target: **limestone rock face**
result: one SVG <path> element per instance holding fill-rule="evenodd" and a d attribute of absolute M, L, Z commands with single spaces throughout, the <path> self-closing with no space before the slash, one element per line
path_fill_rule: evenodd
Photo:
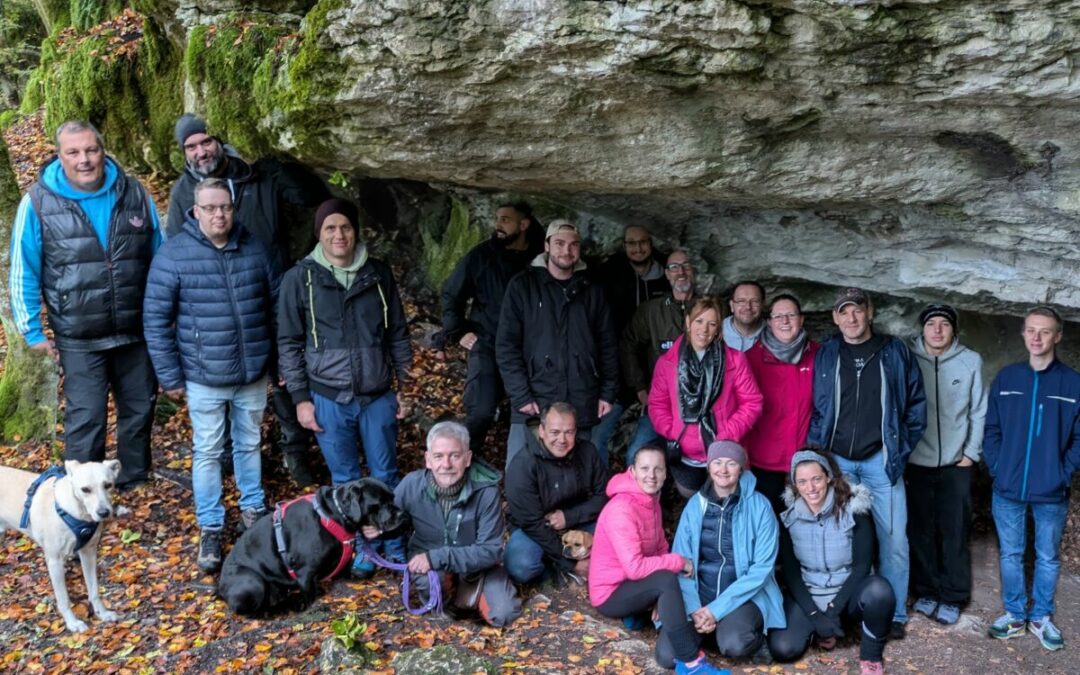
<path fill-rule="evenodd" d="M 663 237 L 698 251 L 721 282 L 751 275 L 782 285 L 860 285 L 887 296 L 921 302 L 934 298 L 986 313 L 1014 314 L 1037 301 L 1060 304 L 1071 319 L 1080 319 L 1080 291 L 1074 283 L 1080 210 L 1080 71 L 1080 0 L 771 0 L 624 0 L 343 0 L 318 36 L 320 48 L 339 57 L 341 72 L 325 73 L 337 84 L 320 137 L 319 157 L 293 145 L 288 116 L 268 116 L 264 123 L 276 146 L 320 166 L 358 175 L 543 196 L 576 216 L 596 238 L 612 242 L 618 225 L 646 221 Z M 224 11 L 229 0 L 208 0 L 205 9 L 177 8 L 188 22 Z M 263 0 L 268 8 L 303 14 L 309 3 Z"/>

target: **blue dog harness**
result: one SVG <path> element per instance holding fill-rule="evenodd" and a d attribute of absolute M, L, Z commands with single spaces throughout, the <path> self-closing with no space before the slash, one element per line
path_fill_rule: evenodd
<path fill-rule="evenodd" d="M 97 522 L 82 521 L 65 511 L 54 499 L 54 507 L 59 516 L 72 532 L 76 539 L 75 551 L 82 548 L 94 535 L 98 526 Z M 38 476 L 28 488 L 19 527 L 24 530 L 29 526 L 30 516 L 30 510 L 34 495 L 42 483 L 50 478 L 54 478 L 58 480 L 66 475 L 62 467 L 54 466 Z"/>

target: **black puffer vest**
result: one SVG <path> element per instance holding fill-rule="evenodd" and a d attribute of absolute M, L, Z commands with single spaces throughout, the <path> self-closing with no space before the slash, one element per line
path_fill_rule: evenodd
<path fill-rule="evenodd" d="M 42 270 L 42 287 L 49 320 L 58 347 L 82 351 L 95 351 L 140 341 L 143 333 L 142 312 L 144 291 L 153 251 L 153 228 L 146 190 L 134 179 L 130 178 L 117 167 L 114 204 L 109 226 L 107 250 L 103 250 L 92 225 L 77 203 L 54 193 L 38 181 L 30 189 L 32 204 L 41 224 L 43 261 Z"/>

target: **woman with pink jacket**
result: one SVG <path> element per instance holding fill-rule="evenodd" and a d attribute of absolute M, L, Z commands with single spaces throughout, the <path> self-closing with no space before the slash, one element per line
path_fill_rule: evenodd
<path fill-rule="evenodd" d="M 688 498 L 701 488 L 708 476 L 706 465 L 706 449 L 715 440 L 740 441 L 751 429 L 761 413 L 763 399 L 744 354 L 728 347 L 719 339 L 722 315 L 720 306 L 713 298 L 703 298 L 696 301 L 686 316 L 686 331 L 658 361 L 654 370 L 648 402 L 649 415 L 658 435 L 678 445 L 680 462 L 671 462 L 669 470 L 681 495 Z M 669 460 L 675 453 L 669 452 Z"/>
<path fill-rule="evenodd" d="M 657 661 L 662 667 L 671 668 L 673 656 L 676 675 L 721 675 L 729 672 L 714 667 L 705 659 L 693 624 L 688 619 L 678 580 L 678 574 L 691 575 L 694 571 L 692 563 L 680 555 L 671 553 L 664 535 L 659 495 L 666 477 L 665 449 L 650 442 L 637 451 L 632 467 L 610 479 L 606 489 L 609 500 L 601 512 L 596 525 L 588 579 L 590 602 L 601 614 L 613 618 L 633 618 L 651 610 L 653 622 L 659 620 L 661 635 L 657 644 Z"/>

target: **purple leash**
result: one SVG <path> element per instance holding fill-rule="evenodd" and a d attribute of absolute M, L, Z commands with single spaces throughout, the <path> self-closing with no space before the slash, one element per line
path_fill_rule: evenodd
<path fill-rule="evenodd" d="M 409 601 L 411 576 L 405 563 L 396 563 L 386 560 L 373 550 L 369 542 L 363 541 L 362 548 L 364 555 L 381 567 L 403 573 L 403 580 L 401 586 L 402 598 L 405 609 L 412 615 L 421 615 L 434 609 L 441 611 L 442 607 L 441 586 L 438 573 L 431 568 L 427 573 L 429 589 L 428 598 L 425 604 L 417 609 L 411 607 Z"/>

